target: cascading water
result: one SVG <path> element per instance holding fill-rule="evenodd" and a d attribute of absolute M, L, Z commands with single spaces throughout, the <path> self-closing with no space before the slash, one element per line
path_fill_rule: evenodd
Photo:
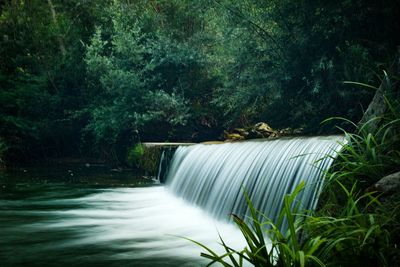
<path fill-rule="evenodd" d="M 171 161 L 174 154 L 176 148 L 174 147 L 166 147 L 162 149 L 162 150 L 159 162 L 158 170 L 157 175 L 157 181 L 162 183 L 165 182 L 166 176 L 167 176 L 170 164 L 170 160 Z"/>
<path fill-rule="evenodd" d="M 204 209 L 214 217 L 220 219 L 228 219 L 231 213 L 244 216 L 247 211 L 247 207 L 242 188 L 246 189 L 255 207 L 272 219 L 277 218 L 283 204 L 284 195 L 291 193 L 303 180 L 307 185 L 297 198 L 305 210 L 315 209 L 323 180 L 324 171 L 328 169 L 341 146 L 338 142 L 344 139 L 339 136 L 328 136 L 326 137 L 318 137 L 283 139 L 268 141 L 253 141 L 212 145 L 200 144 L 188 147 L 179 147 L 173 157 L 167 178 L 167 183 L 169 187 L 175 194 Z"/>
<path fill-rule="evenodd" d="M 324 137 L 282 139 L 271 141 L 254 141 L 213 145 L 196 145 L 178 148 L 169 165 L 167 151 L 172 153 L 172 149 L 166 149 L 160 165 L 165 171 L 169 168 L 166 186 L 143 179 L 132 179 L 136 182 L 130 185 L 99 187 L 97 173 L 93 185 L 50 182 L 52 175 L 45 169 L 43 184 L 37 183 L 37 177 L 32 173 L 33 184 L 22 182 L 15 184 L 15 177 L 8 184 L 0 174 L 0 266 L 97 266 L 206 266 L 207 260 L 199 257 L 201 247 L 177 236 L 182 236 L 198 241 L 222 255 L 225 251 L 218 242 L 218 233 L 235 249 L 240 250 L 246 246 L 246 242 L 240 231 L 231 224 L 214 218 L 227 219 L 230 212 L 240 215 L 247 213 L 241 185 L 246 188 L 257 208 L 273 219 L 279 211 L 283 195 L 291 192 L 302 179 L 307 186 L 300 197 L 305 208 L 311 209 L 315 206 L 324 171 L 332 162 L 332 158 L 340 147 L 337 142 L 343 137 Z M 122 176 L 120 182 L 127 183 L 127 177 Z M 81 176 L 82 181 L 88 181 L 86 176 Z M 77 168 L 75 178 L 82 169 Z M 188 201 L 199 206 L 194 208 Z M 112 181 L 117 178 L 113 172 Z M 161 170 L 160 181 L 164 177 Z"/>

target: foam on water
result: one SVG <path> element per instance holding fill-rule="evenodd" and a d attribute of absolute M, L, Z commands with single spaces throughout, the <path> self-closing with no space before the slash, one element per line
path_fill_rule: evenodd
<path fill-rule="evenodd" d="M 218 243 L 218 232 L 226 238 L 228 242 L 240 248 L 244 247 L 244 241 L 237 229 L 232 225 L 214 220 L 201 209 L 192 206 L 174 196 L 163 186 L 155 186 L 140 188 L 126 188 L 98 190 L 88 196 L 53 200 L 43 199 L 14 201 L 12 207 L 1 214 L 6 217 L 28 216 L 42 219 L 15 226 L 14 231 L 19 233 L 3 241 L 10 245 L 19 240 L 14 240 L 22 237 L 31 238 L 45 231 L 46 237 L 28 248 L 31 255 L 58 255 L 60 261 L 65 251 L 84 250 L 93 246 L 97 248 L 86 261 L 93 262 L 128 260 L 138 266 L 145 262 L 149 265 L 162 266 L 186 265 L 191 266 L 203 266 L 205 262 L 199 255 L 202 250 L 199 246 L 177 236 L 189 238 L 203 243 L 223 253 Z M 75 256 L 77 261 L 82 261 L 79 251 L 69 256 L 71 261 Z M 109 252 L 99 253 L 100 246 Z M 13 232 L 13 225 L 4 231 Z M 160 265 L 160 259 L 166 263 Z"/>

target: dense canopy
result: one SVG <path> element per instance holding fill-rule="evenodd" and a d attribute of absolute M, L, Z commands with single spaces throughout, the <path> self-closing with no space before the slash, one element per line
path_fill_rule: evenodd
<path fill-rule="evenodd" d="M 96 155 L 109 160 L 124 159 L 127 148 L 139 140 L 164 141 L 201 141 L 221 138 L 222 130 L 241 127 L 264 121 L 277 128 L 302 127 L 309 134 L 331 133 L 335 131 L 332 125 L 319 123 L 328 117 L 339 116 L 358 121 L 375 92 L 346 81 L 359 82 L 379 86 L 382 69 L 390 74 L 398 68 L 396 61 L 397 46 L 400 42 L 400 1 L 341 0 L 335 1 L 276 0 L 268 1 L 246 0 L 117 0 L 113 1 L 61 0 L 7 0 L 0 4 L 0 158 L 7 160 L 29 160 L 42 157 Z"/>

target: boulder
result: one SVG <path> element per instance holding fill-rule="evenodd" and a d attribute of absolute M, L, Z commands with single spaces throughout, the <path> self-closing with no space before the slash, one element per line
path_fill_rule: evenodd
<path fill-rule="evenodd" d="M 238 134 L 246 138 L 249 134 L 249 132 L 242 128 L 236 128 L 231 132 L 237 134 Z"/>
<path fill-rule="evenodd" d="M 381 192 L 385 194 L 391 194 L 400 191 L 400 172 L 397 172 L 386 176 L 381 179 L 376 183 L 367 189 L 368 192 L 372 192 L 374 191 Z"/>
<path fill-rule="evenodd" d="M 224 131 L 224 139 L 227 141 L 232 141 L 243 140 L 263 138 L 269 138 L 267 139 L 277 138 L 283 136 L 297 135 L 303 133 L 303 129 L 301 128 L 294 129 L 290 128 L 286 128 L 277 130 L 275 130 L 265 122 L 260 122 L 252 126 L 244 128 L 236 128 L 230 131 Z"/>
<path fill-rule="evenodd" d="M 264 134 L 267 134 L 268 135 L 274 132 L 275 132 L 268 124 L 263 122 L 260 122 L 254 125 L 254 130 L 255 130 Z"/>
<path fill-rule="evenodd" d="M 269 138 L 277 138 L 281 136 L 278 131 L 275 131 L 271 133 L 270 134 L 268 137 Z"/>
<path fill-rule="evenodd" d="M 304 130 L 303 128 L 297 128 L 293 130 L 292 134 L 297 135 L 301 134 L 305 131 Z"/>
<path fill-rule="evenodd" d="M 245 138 L 245 137 L 237 133 L 231 133 L 225 132 L 224 135 L 225 140 L 228 141 L 233 141 L 244 140 Z"/>
<path fill-rule="evenodd" d="M 248 139 L 253 139 L 262 138 L 264 137 L 263 134 L 253 129 L 250 129 L 249 132 Z"/>
<path fill-rule="evenodd" d="M 293 134 L 293 129 L 291 128 L 286 128 L 278 130 L 279 135 L 289 135 Z"/>

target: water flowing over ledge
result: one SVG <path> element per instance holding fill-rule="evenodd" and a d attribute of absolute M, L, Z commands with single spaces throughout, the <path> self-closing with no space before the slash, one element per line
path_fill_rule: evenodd
<path fill-rule="evenodd" d="M 167 185 L 174 194 L 204 209 L 214 217 L 220 219 L 229 219 L 229 214 L 246 215 L 247 207 L 242 187 L 246 189 L 255 207 L 272 219 L 277 218 L 282 206 L 282 201 L 285 194 L 291 193 L 301 181 L 305 181 L 306 187 L 298 197 L 304 209 L 314 209 L 323 183 L 324 171 L 330 167 L 337 152 L 341 147 L 342 136 L 328 136 L 324 137 L 290 138 L 267 141 L 253 141 L 212 145 L 199 144 L 187 147 L 179 147 L 173 157 L 167 178 Z"/>

